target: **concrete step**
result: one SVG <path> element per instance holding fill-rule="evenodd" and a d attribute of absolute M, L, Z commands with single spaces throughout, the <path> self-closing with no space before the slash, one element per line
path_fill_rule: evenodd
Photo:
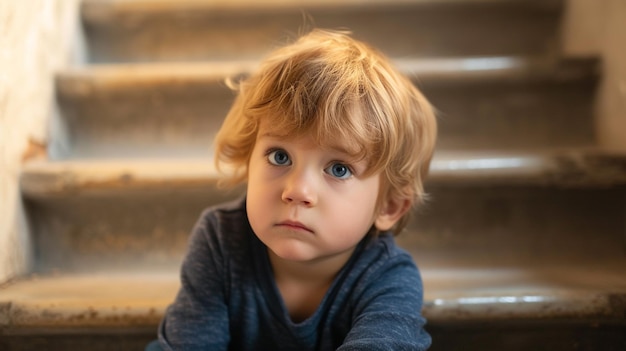
<path fill-rule="evenodd" d="M 460 153 L 455 155 L 437 154 L 427 189 L 433 196 L 433 200 L 416 212 L 406 234 L 399 237 L 400 243 L 417 256 L 431 255 L 449 258 L 459 255 L 475 258 L 485 254 L 516 258 L 557 255 L 567 259 L 595 256 L 617 259 L 624 256 L 623 214 L 626 209 L 626 156 L 580 150 L 540 154 L 482 154 Z M 84 272 L 173 269 L 180 264 L 189 232 L 203 208 L 240 196 L 244 188 L 225 191 L 216 186 L 218 179 L 209 160 L 189 161 L 174 160 L 138 161 L 127 160 L 123 162 L 39 162 L 26 165 L 20 181 L 33 231 L 34 271 L 47 274 L 51 272 Z"/>
<path fill-rule="evenodd" d="M 312 0 L 302 1 L 268 0 L 262 1 L 240 0 L 235 1 L 153 0 L 129 1 L 87 0 L 82 3 L 81 14 L 91 62 L 183 61 L 257 59 L 273 48 L 291 40 L 304 29 L 311 27 L 351 30 L 357 38 L 365 40 L 391 56 L 462 56 L 538 54 L 553 53 L 558 49 L 559 21 L 563 5 L 563 0 L 390 0 Z"/>
<path fill-rule="evenodd" d="M 540 185 L 562 187 L 607 187 L 626 183 L 626 154 L 597 149 L 571 149 L 567 150 L 517 151 L 439 151 L 435 153 L 427 180 L 427 185 Z M 129 191 L 177 190 L 187 188 L 215 188 L 221 176 L 215 169 L 211 158 L 182 159 L 161 158 L 157 159 L 122 159 L 58 161 L 35 160 L 24 165 L 21 177 L 21 190 L 26 198 L 44 201 L 49 198 L 72 197 L 88 194 L 124 192 Z"/>
<path fill-rule="evenodd" d="M 514 339 L 519 336 L 520 326 L 533 330 L 543 330 L 558 325 L 569 333 L 586 335 L 594 331 L 601 332 L 605 341 L 624 341 L 626 306 L 626 280 L 623 274 L 624 264 L 602 264 L 592 261 L 583 266 L 532 261 L 522 266 L 508 266 L 494 262 L 487 266 L 475 265 L 468 261 L 462 266 L 443 266 L 431 267 L 427 261 L 421 263 L 425 287 L 425 302 L 423 314 L 430 320 L 427 329 L 434 333 L 435 345 L 446 341 L 436 333 L 442 329 L 480 324 L 483 328 L 496 326 Z M 37 336 L 41 339 L 52 339 L 56 335 L 71 340 L 87 335 L 110 334 L 134 337 L 136 344 L 125 347 L 115 339 L 103 340 L 98 346 L 107 345 L 110 350 L 142 349 L 136 345 L 155 337 L 157 326 L 168 304 L 173 300 L 179 285 L 177 273 L 110 274 L 110 273 L 82 275 L 60 275 L 26 277 L 0 287 L 0 345 L 11 346 L 30 343 L 23 336 Z M 537 346 L 549 340 L 507 340 L 515 345 Z M 571 348 L 553 348 L 557 350 L 571 350 Z M 470 345 L 462 349 L 475 350 Z"/>
<path fill-rule="evenodd" d="M 61 111 L 61 126 L 51 137 L 50 154 L 51 159 L 72 159 L 126 157 L 206 157 L 210 155 L 211 142 L 234 98 L 234 94 L 223 81 L 228 77 L 246 76 L 257 66 L 253 60 L 229 63 L 98 65 L 59 73 L 56 81 L 58 100 Z M 516 57 L 476 57 L 453 59 L 397 59 L 396 64 L 412 78 L 440 112 L 438 149 L 484 149 L 489 148 L 505 150 L 530 148 L 588 146 L 594 144 L 592 100 L 598 73 L 597 62 L 593 60 L 565 60 L 561 61 Z"/>

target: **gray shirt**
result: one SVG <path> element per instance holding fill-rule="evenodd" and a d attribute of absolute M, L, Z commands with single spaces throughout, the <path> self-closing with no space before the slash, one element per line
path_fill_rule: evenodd
<path fill-rule="evenodd" d="M 206 210 L 202 214 L 191 235 L 188 251 L 181 269 L 181 287 L 175 300 L 169 307 L 159 328 L 159 342 L 164 350 L 423 350 L 430 346 L 431 338 L 424 329 L 425 320 L 421 314 L 423 291 L 421 277 L 410 255 L 398 247 L 390 233 L 384 233 L 377 237 L 366 236 L 359 244 L 352 256 L 335 279 L 316 311 L 306 320 L 296 323 L 292 321 L 275 284 L 266 246 L 256 237 L 249 224 L 245 209 L 245 201 L 239 201 Z"/>

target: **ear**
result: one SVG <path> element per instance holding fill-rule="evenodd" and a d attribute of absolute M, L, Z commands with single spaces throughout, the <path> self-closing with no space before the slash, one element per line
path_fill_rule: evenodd
<path fill-rule="evenodd" d="M 375 219 L 374 223 L 376 228 L 381 231 L 385 231 L 391 229 L 395 224 L 402 216 L 408 212 L 411 207 L 411 201 L 407 198 L 390 198 L 383 203 L 380 211 Z"/>

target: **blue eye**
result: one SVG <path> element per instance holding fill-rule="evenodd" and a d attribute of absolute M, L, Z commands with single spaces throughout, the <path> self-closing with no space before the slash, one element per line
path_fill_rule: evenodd
<path fill-rule="evenodd" d="M 351 171 L 350 171 L 349 167 L 343 164 L 339 163 L 335 163 L 333 164 L 324 170 L 332 176 L 341 179 L 346 179 L 353 175 Z"/>
<path fill-rule="evenodd" d="M 291 163 L 289 156 L 284 150 L 274 150 L 269 153 L 267 157 L 268 157 L 268 162 L 273 165 L 279 166 L 283 166 L 290 165 Z"/>

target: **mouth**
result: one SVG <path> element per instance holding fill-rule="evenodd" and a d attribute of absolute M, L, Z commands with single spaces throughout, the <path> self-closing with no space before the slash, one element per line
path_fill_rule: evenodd
<path fill-rule="evenodd" d="M 296 221 L 291 221 L 287 220 L 289 221 L 283 221 L 276 224 L 276 226 L 281 227 L 288 228 L 294 230 L 307 231 L 305 232 L 313 233 L 313 230 L 301 223 Z"/>

